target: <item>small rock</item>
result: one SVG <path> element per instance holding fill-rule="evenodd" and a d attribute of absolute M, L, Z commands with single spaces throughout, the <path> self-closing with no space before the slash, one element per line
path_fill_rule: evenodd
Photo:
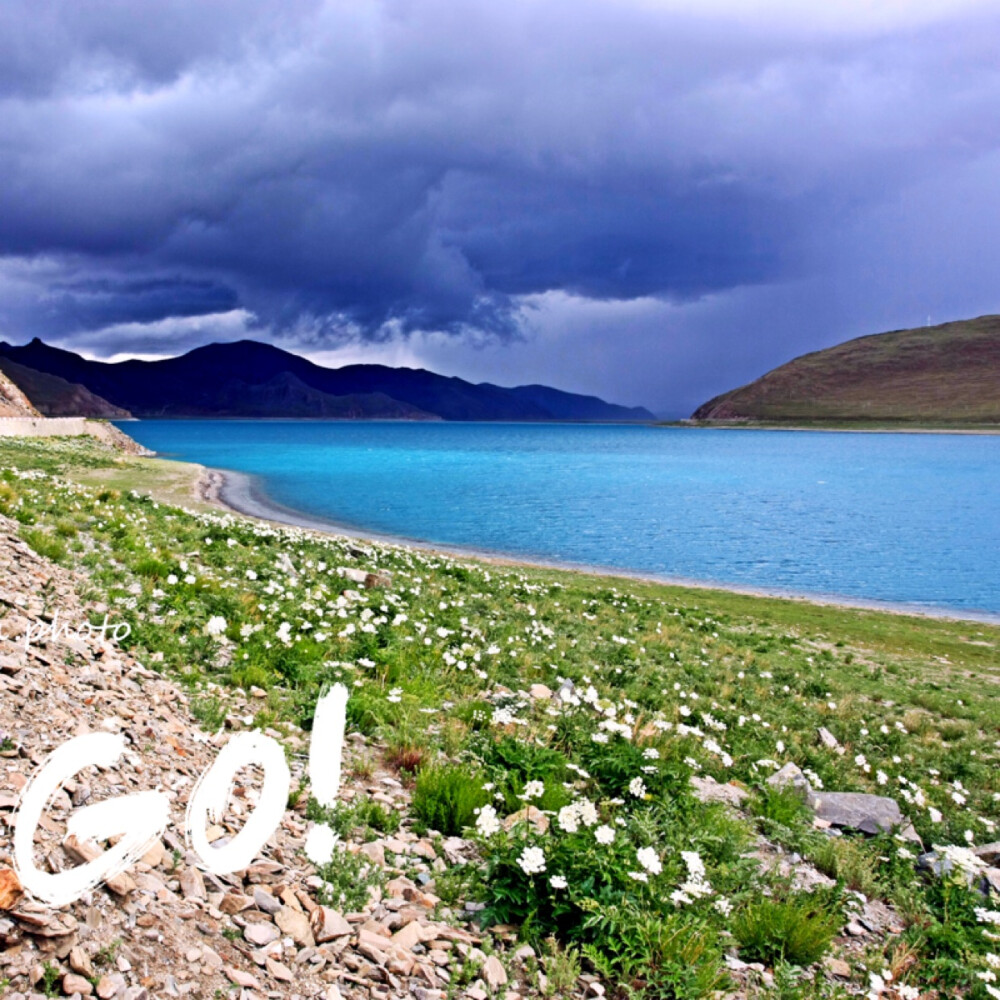
<path fill-rule="evenodd" d="M 494 954 L 487 957 L 482 967 L 481 972 L 482 977 L 492 992 L 507 984 L 508 980 L 507 974 L 503 966 Z"/>
<path fill-rule="evenodd" d="M 265 913 L 272 915 L 276 914 L 282 907 L 281 902 L 276 899 L 273 894 L 258 886 L 253 889 L 253 900 L 258 909 Z"/>
<path fill-rule="evenodd" d="M 294 978 L 293 974 L 283 963 L 269 957 L 265 961 L 265 966 L 270 975 L 276 980 L 284 982 L 293 982 Z"/>
<path fill-rule="evenodd" d="M 828 749 L 835 750 L 840 746 L 839 742 L 833 734 L 823 726 L 818 729 L 818 736 L 822 745 Z"/>
<path fill-rule="evenodd" d="M 192 867 L 187 867 L 180 874 L 179 879 L 181 891 L 185 899 L 206 899 L 206 892 L 204 880 L 199 869 Z"/>
<path fill-rule="evenodd" d="M 96 994 L 100 1000 L 111 1000 L 120 994 L 124 992 L 126 984 L 124 978 L 119 974 L 101 976 L 96 987 Z"/>
<path fill-rule="evenodd" d="M 694 796 L 701 801 L 707 803 L 721 803 L 729 805 L 738 809 L 748 797 L 748 791 L 734 784 L 721 784 L 709 776 L 692 775 L 690 781 Z"/>
<path fill-rule="evenodd" d="M 767 779 L 767 784 L 773 789 L 791 789 L 805 802 L 809 802 L 812 795 L 812 788 L 800 768 L 792 762 L 786 764 L 778 771 Z"/>
<path fill-rule="evenodd" d="M 288 906 L 283 906 L 275 916 L 275 922 L 280 930 L 292 938 L 299 947 L 314 947 L 316 943 L 310 927 L 309 918 L 303 913 Z"/>
<path fill-rule="evenodd" d="M 864 936 L 866 933 L 865 929 L 857 922 L 852 921 L 847 924 L 845 928 L 845 932 L 852 937 L 857 937 Z"/>
<path fill-rule="evenodd" d="M 532 684 L 529 689 L 529 693 L 532 699 L 546 701 L 552 699 L 552 692 L 550 688 L 543 684 Z"/>
<path fill-rule="evenodd" d="M 23 892 L 21 884 L 16 873 L 11 868 L 0 868 L 0 911 L 10 910 L 16 905 Z"/>
<path fill-rule="evenodd" d="M 65 995 L 70 996 L 77 993 L 81 996 L 91 996 L 94 990 L 93 986 L 89 980 L 82 976 L 74 973 L 66 973 L 62 979 L 62 988 Z"/>
<path fill-rule="evenodd" d="M 238 892 L 228 892 L 219 903 L 218 908 L 221 912 L 231 915 L 242 912 L 254 905 L 254 900 L 242 893 Z"/>
<path fill-rule="evenodd" d="M 385 855 L 385 848 L 382 843 L 377 841 L 364 844 L 360 849 L 361 853 L 365 854 L 368 858 L 380 867 L 385 867 L 386 862 Z"/>
<path fill-rule="evenodd" d="M 89 956 L 81 946 L 77 945 L 72 948 L 68 958 L 68 962 L 71 970 L 89 979 L 94 975 L 93 965 Z"/>
<path fill-rule="evenodd" d="M 534 806 L 530 805 L 509 815 L 503 821 L 503 827 L 505 831 L 509 831 L 517 824 L 521 822 L 529 822 L 539 834 L 543 834 L 547 831 L 550 822 L 547 816 Z"/>
<path fill-rule="evenodd" d="M 973 853 L 977 856 L 989 866 L 995 866 L 1000 859 L 1000 842 L 995 842 L 972 848 Z"/>
<path fill-rule="evenodd" d="M 310 924 L 316 943 L 321 944 L 326 943 L 337 938 L 349 935 L 353 933 L 352 927 L 340 913 L 333 909 L 323 906 L 318 906 L 311 915 Z"/>
<path fill-rule="evenodd" d="M 260 989 L 259 983 L 253 975 L 242 970 L 237 969 L 233 967 L 226 967 L 224 971 L 228 979 L 236 985 L 248 989 Z"/>
<path fill-rule="evenodd" d="M 243 935 L 246 941 L 256 947 L 261 948 L 266 946 L 280 937 L 281 933 L 277 927 L 270 923 L 250 923 L 244 929 Z"/>
<path fill-rule="evenodd" d="M 833 976 L 846 980 L 851 978 L 851 968 L 848 963 L 840 959 L 830 957 L 825 960 L 825 966 Z"/>
<path fill-rule="evenodd" d="M 415 919 L 393 934 L 392 942 L 399 947 L 410 951 L 415 945 L 435 939 L 436 933 L 433 928 L 424 927 Z"/>

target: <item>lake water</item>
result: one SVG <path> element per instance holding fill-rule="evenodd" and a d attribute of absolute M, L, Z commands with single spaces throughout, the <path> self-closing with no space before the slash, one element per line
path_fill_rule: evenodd
<path fill-rule="evenodd" d="M 571 564 L 612 568 L 658 577 L 1000 615 L 1000 436 L 670 429 L 637 426 L 374 422 L 171 420 L 130 422 L 120 425 L 141 443 L 167 456 L 252 475 L 259 491 L 280 505 L 363 532 Z"/>

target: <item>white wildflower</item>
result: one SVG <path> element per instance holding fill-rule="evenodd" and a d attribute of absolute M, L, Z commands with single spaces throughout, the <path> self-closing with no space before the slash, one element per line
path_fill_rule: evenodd
<path fill-rule="evenodd" d="M 579 828 L 579 818 L 578 805 L 575 803 L 561 808 L 557 816 L 557 823 L 561 830 L 567 833 L 576 833 Z"/>
<path fill-rule="evenodd" d="M 479 811 L 476 823 L 477 832 L 482 836 L 487 838 L 498 832 L 501 827 L 496 811 L 492 805 L 486 804 Z"/>
<path fill-rule="evenodd" d="M 526 875 L 542 874 L 546 868 L 544 851 L 538 847 L 525 847 L 517 861 L 518 865 Z"/>
<path fill-rule="evenodd" d="M 640 865 L 648 872 L 654 875 L 660 874 L 662 870 L 662 864 L 657 854 L 653 848 L 648 847 L 637 850 L 637 859 Z"/>
<path fill-rule="evenodd" d="M 539 798 L 544 794 L 544 784 L 540 781 L 534 780 L 527 783 L 520 798 L 526 801 Z"/>
<path fill-rule="evenodd" d="M 642 779 L 637 777 L 635 778 L 629 783 L 628 790 L 630 794 L 637 798 L 643 798 L 646 794 L 646 788 Z"/>
<path fill-rule="evenodd" d="M 211 617 L 206 624 L 204 628 L 205 633 L 210 636 L 217 637 L 222 635 L 226 632 L 227 624 L 226 619 L 221 616 L 217 615 Z"/>

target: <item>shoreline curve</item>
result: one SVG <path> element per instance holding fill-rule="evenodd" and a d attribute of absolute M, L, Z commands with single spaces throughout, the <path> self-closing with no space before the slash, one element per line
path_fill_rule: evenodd
<path fill-rule="evenodd" d="M 251 474 L 202 466 L 195 488 L 199 499 L 228 512 L 283 525 L 364 541 L 370 541 L 459 557 L 472 558 L 503 566 L 517 566 L 579 573 L 590 576 L 615 577 L 640 582 L 699 590 L 728 592 L 745 596 L 793 601 L 816 605 L 877 612 L 936 620 L 1000 625 L 1000 615 L 986 612 L 958 612 L 954 609 L 923 606 L 833 595 L 804 593 L 778 588 L 745 587 L 738 585 L 628 571 L 622 568 L 563 562 L 541 558 L 396 536 L 345 525 L 284 506 L 266 495 Z"/>

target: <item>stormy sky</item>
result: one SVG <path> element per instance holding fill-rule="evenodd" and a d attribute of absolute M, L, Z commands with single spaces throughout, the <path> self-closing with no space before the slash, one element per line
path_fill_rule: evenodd
<path fill-rule="evenodd" d="M 35 336 L 94 357 L 163 356 L 215 340 L 256 337 L 330 364 L 367 360 L 413 365 L 500 384 L 542 382 L 675 416 L 795 355 L 866 333 L 1000 311 L 1000 2 L 977 0 L 564 0 L 280 0 L 5 0 L 0 6 L 0 338 L 21 343 Z"/>

